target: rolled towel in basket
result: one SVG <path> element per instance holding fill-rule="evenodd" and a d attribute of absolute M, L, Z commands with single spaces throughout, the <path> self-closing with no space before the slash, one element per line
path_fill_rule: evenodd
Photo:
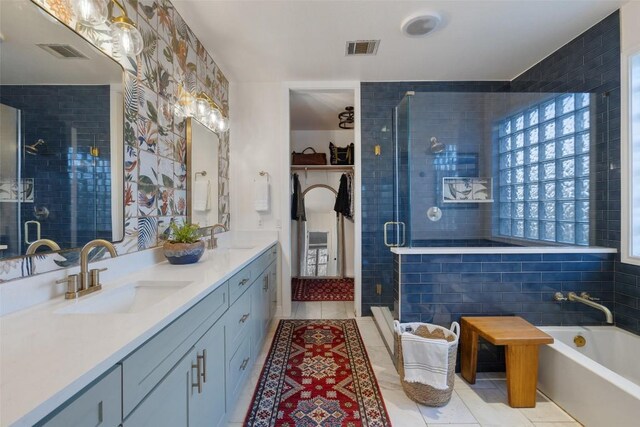
<path fill-rule="evenodd" d="M 424 338 L 413 334 L 409 332 L 403 332 L 401 336 L 404 370 L 405 374 L 404 379 L 408 382 L 415 382 L 429 385 L 437 389 L 448 389 L 447 381 L 449 358 L 449 349 L 450 343 L 445 340 Z"/>

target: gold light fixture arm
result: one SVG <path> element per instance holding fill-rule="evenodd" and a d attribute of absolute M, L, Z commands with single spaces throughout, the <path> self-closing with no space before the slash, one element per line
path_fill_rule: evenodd
<path fill-rule="evenodd" d="M 133 26 L 135 26 L 134 22 L 129 18 L 127 13 L 126 10 L 121 2 L 117 0 L 111 0 L 109 1 L 120 9 L 121 13 L 120 15 L 116 17 L 112 17 L 111 22 L 124 22 Z"/>

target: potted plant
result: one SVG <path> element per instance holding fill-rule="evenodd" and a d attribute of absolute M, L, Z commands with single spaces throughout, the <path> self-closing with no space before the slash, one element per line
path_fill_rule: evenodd
<path fill-rule="evenodd" d="M 200 240 L 200 236 L 198 232 L 199 228 L 199 224 L 190 224 L 185 221 L 182 225 L 178 225 L 175 221 L 170 223 L 171 236 L 169 240 L 165 242 L 163 246 L 164 254 L 168 261 L 172 264 L 187 264 L 196 263 L 202 256 L 205 250 L 205 245 L 204 241 Z"/>

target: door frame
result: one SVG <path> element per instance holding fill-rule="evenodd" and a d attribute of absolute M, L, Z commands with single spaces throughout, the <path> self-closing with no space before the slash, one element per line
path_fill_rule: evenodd
<path fill-rule="evenodd" d="M 290 91 L 308 91 L 349 90 L 353 91 L 354 121 L 354 143 L 356 148 L 354 162 L 355 185 L 354 212 L 355 223 L 354 228 L 354 309 L 356 316 L 361 317 L 362 256 L 361 251 L 361 137 L 360 81 L 289 81 L 282 84 L 281 98 L 280 102 L 282 109 L 280 129 L 283 142 L 280 153 L 282 177 L 290 177 L 291 148 L 290 133 Z M 281 244 L 282 248 L 281 267 L 281 312 L 284 317 L 290 316 L 292 307 L 291 282 L 292 261 L 291 234 L 291 220 L 287 213 L 291 211 L 291 180 L 288 178 L 288 191 L 282 193 L 280 203 L 283 214 Z"/>

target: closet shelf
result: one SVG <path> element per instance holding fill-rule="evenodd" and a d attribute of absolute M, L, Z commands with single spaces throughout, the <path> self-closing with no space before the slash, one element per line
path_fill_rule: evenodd
<path fill-rule="evenodd" d="M 291 168 L 292 171 L 311 171 L 315 170 L 322 171 L 346 171 L 351 172 L 355 169 L 353 165 L 292 165 Z"/>

